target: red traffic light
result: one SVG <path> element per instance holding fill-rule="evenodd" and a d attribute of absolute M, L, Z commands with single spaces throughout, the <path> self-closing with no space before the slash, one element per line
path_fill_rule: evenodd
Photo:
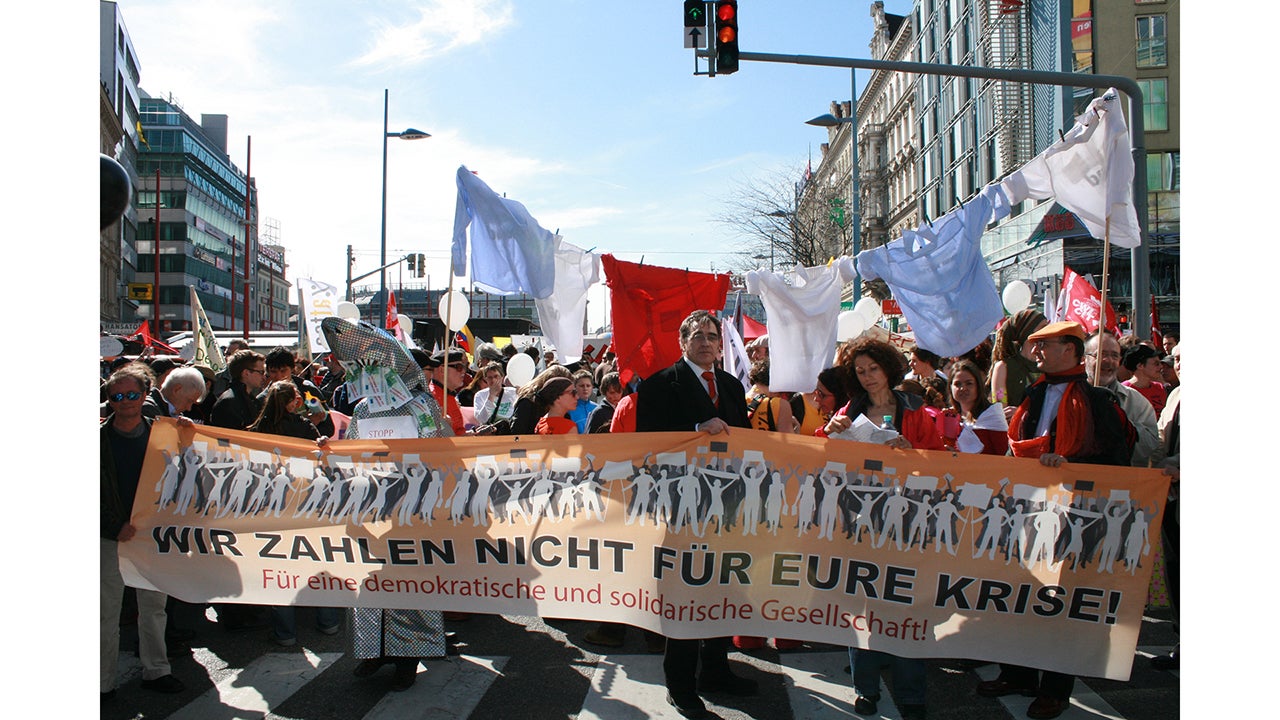
<path fill-rule="evenodd" d="M 714 69 L 717 74 L 730 74 L 737 71 L 739 62 L 737 7 L 737 0 L 720 0 L 716 6 L 716 17 L 715 28 L 717 41 L 715 51 L 716 60 Z"/>

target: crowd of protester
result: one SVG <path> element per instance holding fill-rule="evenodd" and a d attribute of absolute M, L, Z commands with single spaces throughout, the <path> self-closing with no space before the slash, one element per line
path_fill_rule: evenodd
<path fill-rule="evenodd" d="M 736 388 L 746 415 L 697 417 L 690 428 L 713 433 L 732 425 L 822 437 L 839 436 L 861 418 L 896 431 L 887 444 L 897 448 L 942 449 L 1037 458 L 1050 467 L 1069 461 L 1160 467 L 1175 480 L 1164 518 L 1163 566 L 1177 623 L 1180 348 L 1171 332 L 1160 346 L 1105 332 L 1088 335 L 1076 323 L 1051 323 L 1037 310 L 1024 310 L 1007 319 L 990 339 L 962 357 L 941 357 L 923 347 L 901 348 L 864 336 L 839 345 L 832 364 L 818 373 L 811 393 L 772 392 L 769 387 L 770 350 L 766 335 L 748 344 L 749 386 Z M 327 353 L 311 363 L 284 347 L 261 354 L 235 340 L 226 350 L 226 368 L 221 374 L 168 357 L 111 362 L 102 385 L 103 451 L 102 693 L 105 700 L 115 693 L 115 659 L 123 586 L 113 565 L 116 543 L 130 538 L 128 519 L 150 423 L 156 417 L 311 440 L 321 445 L 338 438 L 360 400 L 344 379 L 343 365 Z M 624 386 L 611 354 L 560 365 L 553 350 L 502 348 L 483 342 L 473 353 L 412 351 L 456 435 L 577 434 L 655 429 L 655 403 L 667 400 L 660 375 Z M 140 589 L 133 595 L 144 666 L 143 689 L 180 693 L 186 686 L 168 671 L 164 645 L 191 639 L 191 618 L 204 610 Z M 875 651 L 850 649 L 850 667 L 858 714 L 875 713 L 882 669 L 886 666 L 904 719 L 925 717 L 925 662 Z M 755 683 L 735 677 L 723 662 L 724 642 L 707 655 L 710 640 L 667 642 L 665 667 L 672 705 L 685 717 L 705 716 L 688 676 L 691 658 L 715 663 L 715 686 L 735 694 L 753 694 Z M 998 679 L 977 684 L 976 693 L 992 697 L 1016 693 L 1035 696 L 1028 717 L 1057 718 L 1070 699 L 1072 676 L 1003 664 Z M 686 386 L 700 385 L 712 395 L 734 391 L 722 378 L 720 322 L 706 313 L 690 317 L 680 334 L 686 362 L 707 371 Z M 293 609 L 227 604 L 217 606 L 218 622 L 234 629 L 269 626 L 277 644 L 294 645 L 297 633 Z M 516 352 L 526 352 L 540 372 L 521 387 L 513 387 L 505 370 Z M 604 622 L 584 636 L 588 643 L 609 647 L 622 646 L 626 626 Z M 317 612 L 318 632 L 336 634 L 343 620 L 337 608 Z M 1177 669 L 1177 649 L 1152 661 L 1159 669 Z M 766 639 L 738 636 L 731 641 L 742 650 L 760 647 Z M 403 689 L 412 683 L 412 673 L 398 672 L 392 687 Z M 647 647 L 663 651 L 662 636 L 646 632 Z M 772 639 L 778 650 L 799 646 L 797 641 Z M 1045 397 L 1066 397 L 1060 413 Z"/>

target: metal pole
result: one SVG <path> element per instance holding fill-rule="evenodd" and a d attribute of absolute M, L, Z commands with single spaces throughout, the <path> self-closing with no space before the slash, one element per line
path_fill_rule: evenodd
<path fill-rule="evenodd" d="M 851 134 L 850 138 L 851 146 L 851 220 L 853 224 L 851 239 L 851 256 L 855 257 L 860 251 L 860 196 L 859 181 L 860 171 L 858 151 L 858 140 L 857 127 L 858 123 L 856 77 L 856 72 L 855 68 L 850 68 L 851 76 Z M 854 263 L 855 275 L 853 282 L 853 297 L 855 302 L 862 296 L 862 281 Z"/>
<path fill-rule="evenodd" d="M 385 271 L 387 240 L 387 169 L 389 89 L 384 89 L 384 127 L 382 135 L 382 176 L 380 265 L 384 266 L 380 273 L 380 296 L 378 306 L 378 314 L 374 319 L 374 324 L 386 329 L 385 305 L 386 301 L 386 275 Z"/>
<path fill-rule="evenodd" d="M 347 252 L 346 293 L 345 300 L 349 302 L 352 300 L 352 279 L 353 249 L 352 245 L 347 245 Z"/>
<path fill-rule="evenodd" d="M 237 257 L 235 243 L 237 239 L 234 235 L 231 239 L 231 253 L 230 268 L 231 276 L 229 289 L 231 296 L 229 300 L 229 309 L 225 313 L 228 320 L 228 331 L 235 331 L 235 301 L 236 261 Z"/>
<path fill-rule="evenodd" d="M 245 223 L 245 266 L 244 289 L 244 316 L 243 337 L 246 341 L 249 339 L 251 279 L 250 275 L 251 243 L 251 203 L 252 199 L 251 184 L 251 135 L 247 138 L 246 155 L 246 162 Z"/>
<path fill-rule="evenodd" d="M 152 334 L 155 339 L 160 339 L 160 239 L 161 229 L 160 210 L 161 206 L 160 199 L 161 170 L 157 166 L 155 187 L 156 195 L 155 209 L 154 262 L 154 281 L 152 311 L 153 316 L 152 321 L 153 329 Z"/>
<path fill-rule="evenodd" d="M 753 61 L 905 72 L 929 75 L 991 79 L 1037 84 L 1104 89 L 1113 87 L 1129 97 L 1129 126 L 1134 164 L 1133 201 L 1142 240 L 1138 247 L 1131 249 L 1131 271 L 1133 290 L 1134 311 L 1139 321 L 1136 331 L 1139 339 L 1150 340 L 1150 312 L 1148 211 L 1143 110 L 1143 94 L 1136 80 L 1124 76 L 965 66 L 912 62 L 764 53 L 743 52 L 739 54 L 740 61 Z M 708 50 L 698 49 L 695 53 L 701 57 L 710 57 Z"/>

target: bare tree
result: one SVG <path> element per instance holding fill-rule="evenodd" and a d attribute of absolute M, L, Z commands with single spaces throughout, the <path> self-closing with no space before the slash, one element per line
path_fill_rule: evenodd
<path fill-rule="evenodd" d="M 852 232 L 852 219 L 843 212 L 844 200 L 838 187 L 805 187 L 804 168 L 778 170 L 735 183 L 715 220 L 740 234 L 740 260 L 735 264 L 739 270 L 757 269 L 766 258 L 775 269 L 796 264 L 808 267 L 822 264 L 848 251 Z"/>

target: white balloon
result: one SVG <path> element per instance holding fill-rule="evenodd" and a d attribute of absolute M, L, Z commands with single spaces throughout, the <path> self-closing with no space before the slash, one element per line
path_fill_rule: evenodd
<path fill-rule="evenodd" d="M 508 361 L 507 368 L 507 376 L 513 386 L 518 387 L 523 386 L 533 379 L 535 372 L 535 365 L 533 359 L 524 353 L 517 353 Z"/>
<path fill-rule="evenodd" d="M 355 303 L 347 301 L 341 301 L 337 303 L 336 310 L 337 316 L 344 319 L 358 321 L 360 318 L 360 312 L 359 308 Z"/>
<path fill-rule="evenodd" d="M 838 316 L 837 339 L 841 341 L 845 341 L 856 337 L 862 334 L 869 326 L 865 318 L 853 310 L 841 311 Z"/>
<path fill-rule="evenodd" d="M 1002 293 L 1003 306 L 1011 314 L 1015 314 L 1028 307 L 1032 298 L 1031 288 L 1024 282 L 1020 280 L 1014 280 L 1006 285 Z"/>
<path fill-rule="evenodd" d="M 873 298 L 869 297 L 863 297 L 857 301 L 853 310 L 866 320 L 866 327 L 870 327 L 877 323 L 882 316 L 882 311 L 880 303 Z"/>
<path fill-rule="evenodd" d="M 409 316 L 402 314 L 398 314 L 398 320 L 399 326 L 406 337 L 411 337 L 414 326 L 414 321 Z"/>
<path fill-rule="evenodd" d="M 465 295 L 460 290 L 454 290 L 441 296 L 438 309 L 440 317 L 445 320 L 448 328 L 454 331 L 460 330 L 468 322 L 470 311 L 470 305 Z"/>

